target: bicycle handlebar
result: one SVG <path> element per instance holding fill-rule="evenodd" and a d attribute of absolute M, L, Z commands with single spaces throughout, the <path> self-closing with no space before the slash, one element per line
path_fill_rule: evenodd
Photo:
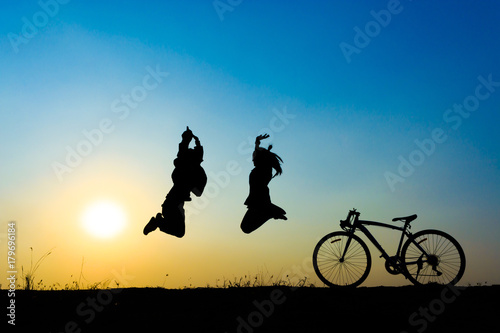
<path fill-rule="evenodd" d="M 340 220 L 340 225 L 342 229 L 346 229 L 348 227 L 353 227 L 353 225 L 354 219 L 355 219 L 359 218 L 360 214 L 360 212 L 357 212 L 355 208 L 351 209 L 353 210 L 349 210 L 348 214 L 345 220 Z"/>

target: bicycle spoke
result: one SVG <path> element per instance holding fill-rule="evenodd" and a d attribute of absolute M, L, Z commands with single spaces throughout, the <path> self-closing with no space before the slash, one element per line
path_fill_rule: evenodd
<path fill-rule="evenodd" d="M 362 282 L 367 276 L 371 262 L 368 256 L 367 249 L 354 237 L 350 240 L 349 248 L 345 251 L 347 243 L 350 237 L 346 234 L 342 232 L 337 232 L 327 236 L 318 243 L 313 258 L 313 262 L 316 271 L 321 280 L 331 286 L 336 285 L 341 286 L 356 285 Z"/>
<path fill-rule="evenodd" d="M 465 265 L 463 252 L 457 243 L 448 235 L 439 231 L 423 232 L 406 245 L 402 252 L 406 269 L 410 279 L 420 284 L 432 283 L 445 284 L 456 282 L 457 277 L 460 278 L 463 273 Z"/>

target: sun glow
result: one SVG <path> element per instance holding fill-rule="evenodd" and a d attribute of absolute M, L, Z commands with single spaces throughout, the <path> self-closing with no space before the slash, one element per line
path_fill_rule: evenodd
<path fill-rule="evenodd" d="M 82 215 L 82 224 L 85 230 L 92 235 L 101 238 L 110 238 L 119 234 L 123 229 L 125 227 L 126 219 L 125 213 L 121 207 L 113 202 L 109 201 L 99 201 L 92 204 L 86 208 Z"/>

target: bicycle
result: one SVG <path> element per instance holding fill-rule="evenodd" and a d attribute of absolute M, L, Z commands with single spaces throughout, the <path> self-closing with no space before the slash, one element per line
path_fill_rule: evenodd
<path fill-rule="evenodd" d="M 403 227 L 391 224 L 359 219 L 360 213 L 354 209 L 349 211 L 346 219 L 340 221 L 340 226 L 345 231 L 336 231 L 326 235 L 317 244 L 313 253 L 313 264 L 315 272 L 321 281 L 330 287 L 343 286 L 355 287 L 363 283 L 369 274 L 371 267 L 371 257 L 370 252 L 366 244 L 359 236 L 355 235 L 355 230 L 360 230 L 381 253 L 381 257 L 385 258 L 385 268 L 392 275 L 402 274 L 415 285 L 433 284 L 454 285 L 461 279 L 465 270 L 466 261 L 463 249 L 455 239 L 446 233 L 438 230 L 423 230 L 413 234 L 409 231 L 411 222 L 417 218 L 416 214 L 392 219 L 393 223 L 400 221 L 404 223 Z M 389 256 L 383 248 L 365 226 L 375 226 L 393 229 L 402 232 L 397 251 L 394 256 Z M 406 236 L 406 242 L 402 243 Z"/>

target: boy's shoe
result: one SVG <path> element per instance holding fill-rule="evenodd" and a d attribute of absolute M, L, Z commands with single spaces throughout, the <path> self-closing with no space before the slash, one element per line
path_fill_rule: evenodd
<path fill-rule="evenodd" d="M 158 223 L 156 217 L 152 217 L 145 227 L 143 231 L 144 235 L 148 235 L 151 232 L 157 229 L 158 225 Z"/>

